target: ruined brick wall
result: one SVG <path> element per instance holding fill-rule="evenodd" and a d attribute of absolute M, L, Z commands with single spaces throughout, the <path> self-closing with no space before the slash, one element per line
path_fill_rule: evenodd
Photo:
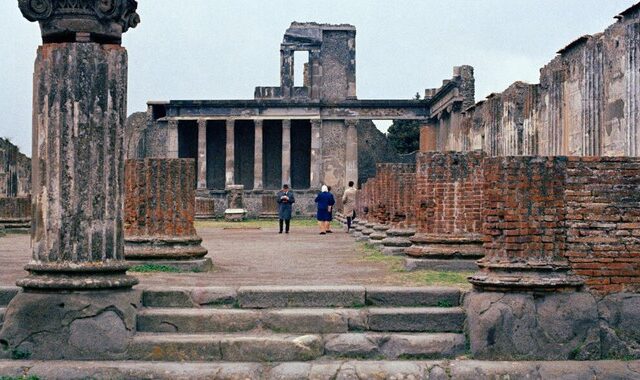
<path fill-rule="evenodd" d="M 407 227 L 407 223 L 412 219 L 414 219 L 411 215 L 413 208 L 411 207 L 412 195 L 415 189 L 415 172 L 416 168 L 415 164 L 378 164 L 377 167 L 378 174 L 379 198 L 377 202 L 383 212 L 380 221 L 388 223 L 395 227 Z"/>
<path fill-rule="evenodd" d="M 31 160 L 19 151 L 18 147 L 14 145 L 7 139 L 0 138 L 0 197 L 25 197 L 31 194 Z"/>
<path fill-rule="evenodd" d="M 583 276 L 588 287 L 599 292 L 640 291 L 640 159 L 603 157 L 605 158 L 569 158 L 567 164 L 566 195 L 566 211 L 567 245 L 565 254 L 576 274 Z"/>
<path fill-rule="evenodd" d="M 146 237 L 151 236 L 172 236 L 183 237 L 197 235 L 193 224 L 195 215 L 195 190 L 193 185 L 195 178 L 195 161 L 191 159 L 139 159 L 137 160 L 126 160 L 125 167 L 125 213 L 124 228 L 126 236 Z"/>
<path fill-rule="evenodd" d="M 454 112 L 439 123 L 438 151 L 452 150 L 461 151 L 481 149 L 493 156 L 534 155 L 601 156 L 640 156 L 640 135 L 638 131 L 640 120 L 640 5 L 636 5 L 621 13 L 617 22 L 601 33 L 580 37 L 559 51 L 559 55 L 542 68 L 539 84 L 515 83 L 501 93 L 492 94 L 485 100 L 455 113 L 456 93 L 461 89 L 444 86 L 435 93 L 437 98 L 449 99 L 449 103 L 438 107 L 453 107 Z"/>
<path fill-rule="evenodd" d="M 416 219 L 418 231 L 425 233 L 452 234 L 480 233 L 482 225 L 482 209 L 484 174 L 484 169 L 482 165 L 484 153 L 476 151 L 467 153 L 455 152 L 440 153 L 436 152 L 422 153 L 418 155 L 417 160 L 415 196 L 413 200 L 417 215 Z"/>
<path fill-rule="evenodd" d="M 562 157 L 494 157 L 485 159 L 484 171 L 486 179 L 484 209 L 485 254 L 495 262 L 516 263 L 526 263 L 530 266 L 566 265 L 576 274 L 583 278 L 588 289 L 595 292 L 604 293 L 627 291 L 636 292 L 640 290 L 640 165 L 640 159 L 635 158 L 593 157 Z"/>

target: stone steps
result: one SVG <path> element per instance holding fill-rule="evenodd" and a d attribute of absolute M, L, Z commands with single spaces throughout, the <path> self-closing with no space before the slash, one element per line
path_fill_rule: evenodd
<path fill-rule="evenodd" d="M 439 287 L 379 287 L 345 286 L 302 287 L 266 286 L 260 287 L 218 288 L 150 288 L 143 292 L 144 309 L 140 310 L 137 317 L 137 331 L 127 357 L 132 360 L 177 361 L 276 362 L 305 361 L 338 358 L 383 358 L 387 360 L 416 358 L 431 359 L 454 358 L 464 353 L 466 340 L 462 332 L 466 316 L 460 305 L 461 291 L 455 288 Z"/>
<path fill-rule="evenodd" d="M 125 361 L 0 361 L 0 377 L 19 378 L 31 376 L 35 378 L 50 379 L 83 380 L 89 378 L 98 380 L 109 379 L 153 379 L 164 380 L 187 379 L 246 379 L 251 380 L 274 379 L 286 380 L 303 379 L 349 379 L 358 380 L 381 379 L 577 379 L 603 378 L 636 379 L 640 370 L 640 361 L 588 361 L 511 362 L 503 361 L 496 362 L 472 360 L 434 361 L 411 360 L 395 361 L 363 360 L 325 360 L 305 362 L 273 363 L 221 362 L 157 362 Z"/>
<path fill-rule="evenodd" d="M 322 286 L 318 287 L 296 286 L 263 286 L 261 287 L 241 287 L 236 289 L 228 287 L 175 287 L 149 288 L 144 290 L 143 297 L 143 304 L 148 307 L 169 308 L 250 308 L 254 309 L 275 308 L 331 308 L 335 307 L 356 308 L 367 306 L 390 307 L 388 306 L 406 307 L 410 306 L 421 307 L 439 306 L 443 304 L 457 307 L 460 303 L 461 292 L 458 288 L 444 287 L 378 287 L 348 286 Z"/>
<path fill-rule="evenodd" d="M 305 361 L 334 358 L 383 358 L 388 360 L 417 358 L 424 359 L 432 359 L 455 358 L 465 351 L 465 338 L 463 334 L 444 333 L 440 334 L 417 333 L 413 334 L 378 333 L 340 334 L 319 335 L 315 334 L 300 335 L 254 333 L 250 334 L 160 334 L 140 333 L 136 335 L 128 351 L 128 355 L 131 360 L 160 361 L 215 361 L 238 362 L 278 362 Z"/>
<path fill-rule="evenodd" d="M 265 310 L 249 309 L 167 309 L 151 308 L 141 311 L 137 318 L 137 327 L 139 332 L 176 333 L 240 332 L 260 329 L 283 333 L 345 333 L 351 331 L 432 332 L 462 332 L 465 316 L 464 312 L 460 307 L 440 308 L 435 307 L 423 308 L 413 308 L 374 308 L 352 309 L 272 309 Z"/>

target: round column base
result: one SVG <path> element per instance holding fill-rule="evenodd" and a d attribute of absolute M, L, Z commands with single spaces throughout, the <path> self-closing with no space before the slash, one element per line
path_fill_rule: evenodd
<path fill-rule="evenodd" d="M 25 278 L 19 280 L 15 283 L 26 290 L 54 291 L 67 290 L 90 290 L 123 289 L 131 288 L 139 282 L 137 278 L 127 275 L 128 264 L 121 262 L 89 262 L 85 263 L 30 263 L 24 267 L 30 274 Z"/>
<path fill-rule="evenodd" d="M 198 259 L 207 256 L 208 250 L 201 246 L 202 239 L 197 236 L 190 236 L 188 237 L 125 237 L 125 258 L 129 260 L 189 260 Z"/>

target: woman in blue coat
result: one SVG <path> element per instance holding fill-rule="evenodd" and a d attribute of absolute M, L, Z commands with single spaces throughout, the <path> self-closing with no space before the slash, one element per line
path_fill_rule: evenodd
<path fill-rule="evenodd" d="M 317 204 L 317 219 L 319 224 L 320 230 L 320 235 L 325 235 L 327 230 L 329 230 L 329 226 L 331 219 L 331 214 L 332 208 L 335 203 L 335 200 L 333 196 L 328 190 L 327 186 L 323 184 L 322 190 L 317 196 L 315 200 Z"/>

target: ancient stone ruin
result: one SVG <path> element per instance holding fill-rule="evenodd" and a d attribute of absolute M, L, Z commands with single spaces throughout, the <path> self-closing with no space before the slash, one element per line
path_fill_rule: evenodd
<path fill-rule="evenodd" d="M 256 87 L 254 100 L 174 100 L 167 102 L 149 102 L 146 126 L 137 129 L 133 124 L 131 136 L 138 139 L 129 152 L 140 157 L 194 158 L 197 163 L 197 194 L 200 199 L 214 199 L 216 215 L 223 216 L 230 186 L 244 185 L 244 203 L 250 216 L 272 216 L 276 206 L 274 194 L 284 184 L 289 184 L 296 193 L 296 210 L 304 214 L 314 213 L 313 199 L 321 184 L 327 184 L 340 194 L 349 180 L 358 181 L 360 169 L 371 173 L 369 156 L 381 157 L 380 148 L 388 147 L 387 141 L 364 152 L 366 166 L 360 166 L 359 149 L 369 144 L 373 126 L 371 120 L 424 119 L 428 116 L 428 109 L 423 102 L 415 100 L 359 100 L 356 96 L 355 26 L 347 25 L 333 25 L 310 23 L 293 23 L 286 32 L 281 47 L 281 82 L 279 87 Z M 294 86 L 294 53 L 298 51 L 308 52 L 309 57 L 303 83 Z"/>
<path fill-rule="evenodd" d="M 18 147 L 14 145 L 7 139 L 0 138 L 0 229 L 5 229 L 13 231 L 29 231 L 31 219 L 31 160 L 19 151 Z"/>
<path fill-rule="evenodd" d="M 473 67 L 460 65 L 440 89 L 426 90 L 426 100 L 358 100 L 355 79 L 355 27 L 348 25 L 292 23 L 281 44 L 281 82 L 279 87 L 257 87 L 254 100 L 150 102 L 144 128 L 131 118 L 133 140 L 124 145 L 127 79 L 127 50 L 121 46 L 122 34 L 139 23 L 136 0 L 19 0 L 24 18 L 39 22 L 43 40 L 35 62 L 33 108 L 32 258 L 17 288 L 0 288 L 0 360 L 0 374 L 41 375 L 49 377 L 182 378 L 580 378 L 637 378 L 640 373 L 640 167 L 637 133 L 639 98 L 637 57 L 640 3 L 622 12 L 604 33 L 571 42 L 543 71 L 540 85 L 518 84 L 475 104 Z M 207 278 L 181 272 L 158 286 L 133 287 L 140 281 L 127 273 L 129 261 L 208 262 L 193 224 L 199 204 L 205 217 L 238 208 L 254 216 L 273 214 L 274 193 L 284 182 L 292 185 L 303 211 L 313 209 L 313 195 L 324 182 L 335 187 L 339 195 L 347 181 L 360 178 L 363 129 L 376 119 L 419 120 L 423 123 L 416 162 L 380 162 L 357 194 L 355 237 L 391 255 L 405 255 L 407 269 L 468 270 L 472 289 L 346 285 L 312 286 L 170 286 L 179 277 L 199 281 Z M 310 52 L 302 86 L 294 84 L 294 51 Z M 18 195 L 15 164 L 4 164 L 4 181 L 13 198 Z M 125 164 L 125 151 L 139 158 Z"/>
<path fill-rule="evenodd" d="M 637 149 L 638 97 L 636 57 L 640 4 L 620 13 L 615 24 L 599 35 L 582 37 L 559 52 L 559 56 L 543 69 L 540 85 L 515 84 L 502 94 L 491 95 L 487 100 L 473 105 L 473 69 L 468 66 L 454 69 L 454 77 L 439 89 L 426 91 L 431 104 L 431 118 L 421 131 L 421 151 L 413 169 L 396 165 L 379 165 L 377 175 L 364 184 L 357 201 L 362 225 L 386 224 L 388 230 L 404 223 L 416 228 L 412 246 L 404 249 L 408 268 L 442 269 L 444 260 L 447 269 L 471 269 L 476 266 L 468 259 L 478 259 L 479 270 L 469 279 L 475 289 L 464 297 L 471 353 L 478 359 L 596 359 L 610 357 L 638 357 L 638 338 L 627 330 L 628 324 L 639 322 L 640 256 L 640 196 L 640 169 Z M 466 260 L 469 265 L 453 266 L 453 262 Z"/>

